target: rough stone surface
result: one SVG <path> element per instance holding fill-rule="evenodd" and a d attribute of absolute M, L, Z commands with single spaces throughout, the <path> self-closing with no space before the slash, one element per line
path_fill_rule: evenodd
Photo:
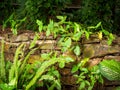
<path fill-rule="evenodd" d="M 76 83 L 76 78 L 71 74 L 71 70 L 72 66 L 82 59 L 83 58 L 87 57 L 90 58 L 88 65 L 91 67 L 98 64 L 104 59 L 109 59 L 107 60 L 114 59 L 120 62 L 120 37 L 116 36 L 116 39 L 114 40 L 112 45 L 107 45 L 107 41 L 105 39 L 103 40 L 99 40 L 98 38 L 94 38 L 97 37 L 93 35 L 89 40 L 87 40 L 84 38 L 83 37 L 81 41 L 79 41 L 79 45 L 81 46 L 81 55 L 77 57 L 75 55 L 73 52 L 69 51 L 62 53 L 59 46 L 57 46 L 57 42 L 59 38 L 54 39 L 54 37 L 52 35 L 48 37 L 45 37 L 45 33 L 41 33 L 40 35 L 39 33 L 39 39 L 35 42 L 36 44 L 39 48 L 35 53 L 31 55 L 28 62 L 31 63 L 32 63 L 37 60 L 42 61 L 44 60 L 40 57 L 41 52 L 42 53 L 44 53 L 49 52 L 55 50 L 56 50 L 58 55 L 69 56 L 75 60 L 76 60 L 76 62 L 67 64 L 66 65 L 64 69 L 59 69 L 60 72 L 62 76 L 62 82 L 63 86 L 65 85 L 64 89 L 62 90 L 67 90 L 66 87 L 66 85 L 71 86 L 72 89 L 69 90 L 77 90 L 75 85 Z M 5 55 L 5 59 L 8 60 L 13 61 L 15 52 L 17 47 L 22 43 L 24 42 L 26 45 L 24 49 L 25 54 L 26 53 L 29 52 L 29 48 L 30 44 L 34 38 L 35 34 L 34 32 L 28 31 L 24 33 L 18 32 L 20 33 L 16 36 L 9 32 L 9 30 L 6 34 L 6 32 L 1 32 L 0 30 L 0 42 L 3 38 L 5 41 L 5 51 L 4 49 Z M 101 88 L 101 90 L 108 90 L 108 88 L 104 87 L 106 88 Z M 0 48 L 1 46 L 1 41 L 0 43 Z M 112 85 L 114 85 L 113 82 Z M 107 86 L 107 84 L 104 85 Z"/>
<path fill-rule="evenodd" d="M 115 54 L 120 52 L 120 47 L 116 46 L 112 46 L 97 44 L 85 44 L 84 47 L 83 53 L 83 57 L 90 57 L 88 58 L 100 57 L 112 54 Z"/>
<path fill-rule="evenodd" d="M 65 85 L 71 85 L 71 86 L 76 84 L 76 80 L 78 79 L 73 76 L 68 76 L 64 77 L 64 76 L 60 79 L 62 79 L 62 83 Z"/>
<path fill-rule="evenodd" d="M 108 55 L 109 56 L 105 56 L 104 59 L 109 59 L 107 60 L 113 59 L 119 61 L 120 61 L 120 56 L 116 56 Z"/>

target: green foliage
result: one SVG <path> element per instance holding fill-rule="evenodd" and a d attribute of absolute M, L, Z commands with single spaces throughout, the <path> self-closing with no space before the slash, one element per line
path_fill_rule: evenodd
<path fill-rule="evenodd" d="M 0 84 L 0 89 L 3 90 L 13 90 L 14 88 L 14 87 L 7 84 Z"/>
<path fill-rule="evenodd" d="M 5 66 L 4 53 L 4 40 L 1 41 L 1 46 L 0 59 L 0 81 L 3 80 L 1 81 L 6 81 L 6 76 L 5 78 L 6 74 Z"/>
<path fill-rule="evenodd" d="M 42 80 L 47 81 L 47 86 L 49 90 L 54 90 L 54 88 L 58 88 L 56 89 L 61 90 L 60 76 L 59 72 L 55 69 L 55 66 L 51 66 L 53 67 L 49 68 L 47 74 L 42 76 L 40 80 L 38 81 L 44 81 Z M 51 85 L 52 86 L 49 85 L 50 83 Z M 44 83 L 43 85 L 45 86 Z M 56 80 L 56 78 L 57 78 L 57 79 Z M 52 81 L 54 82 L 51 82 Z"/>
<path fill-rule="evenodd" d="M 28 90 L 32 87 L 30 86 L 33 86 L 39 78 L 43 75 L 47 68 L 51 66 L 52 65 L 56 64 L 57 63 L 61 63 L 64 65 L 66 63 L 68 63 L 73 61 L 75 60 L 69 59 L 69 60 L 66 58 L 62 57 L 62 56 L 57 58 L 56 55 L 52 55 L 50 59 L 50 57 L 46 58 L 46 60 L 42 63 L 41 64 L 37 71 L 36 72 L 36 73 L 32 79 L 30 81 L 26 87 L 26 89 L 24 90 Z M 65 63 L 63 63 L 63 62 L 64 62 Z M 53 80 L 54 82 L 54 79 Z M 55 82 L 56 84 L 56 81 Z M 58 83 L 58 85 L 59 85 L 59 84 Z"/>
<path fill-rule="evenodd" d="M 84 16 L 82 19 L 82 21 L 86 23 L 87 24 L 94 24 L 100 22 L 98 21 L 102 21 L 105 20 L 103 21 L 107 23 L 108 22 L 109 26 L 108 24 L 109 28 L 111 26 L 111 22 L 112 21 L 107 21 L 112 19 L 109 18 L 112 16 L 112 12 L 109 5 L 110 1 L 107 3 L 104 2 L 104 0 L 96 0 L 98 1 L 90 0 L 84 0 L 82 3 L 82 7 L 83 7 L 81 11 L 82 16 Z"/>
<path fill-rule="evenodd" d="M 39 48 L 33 48 L 33 46 L 26 56 L 23 50 L 23 49 L 25 46 L 25 44 L 24 43 L 19 46 L 16 50 L 14 58 L 13 63 L 5 62 L 4 59 L 4 43 L 2 40 L 1 54 L 0 63 L 1 61 L 0 70 L 0 89 L 2 90 L 9 89 L 7 90 L 19 89 L 23 89 L 27 90 L 32 89 L 34 90 L 36 87 L 40 87 L 42 85 L 46 85 L 48 88 L 48 90 L 53 90 L 55 88 L 59 90 L 61 90 L 60 77 L 60 76 L 59 72 L 55 69 L 54 65 L 57 63 L 59 64 L 60 68 L 64 68 L 66 62 L 67 63 L 75 61 L 72 58 L 68 57 L 61 56 L 57 57 L 56 53 L 52 53 L 52 52 L 47 54 L 47 53 L 42 54 L 41 57 L 45 60 L 42 62 L 38 62 L 40 61 L 35 62 L 32 64 L 27 63 L 28 60 L 31 54 L 32 54 Z M 31 44 L 34 46 L 34 43 Z M 8 74 L 5 73 L 9 72 L 8 73 Z M 39 82 L 41 83 L 38 83 Z"/>
<path fill-rule="evenodd" d="M 120 90 L 120 86 L 119 86 L 114 89 L 116 90 Z"/>
<path fill-rule="evenodd" d="M 33 48 L 35 47 L 35 43 L 39 38 L 39 37 L 38 33 L 36 33 L 33 40 L 30 44 L 29 50 L 31 51 L 25 56 L 25 53 L 21 50 L 23 50 L 24 44 L 21 44 L 17 49 L 15 53 L 14 62 L 9 66 L 10 68 L 10 70 L 5 69 L 9 72 L 9 74 L 7 78 L 4 74 L 5 78 L 9 81 L 5 81 L 1 79 L 2 81 L 2 83 L 0 83 L 0 87 L 3 88 L 9 87 L 12 88 L 16 89 L 20 88 L 27 90 L 37 88 L 35 87 L 45 85 L 49 88 L 47 89 L 53 90 L 53 88 L 55 88 L 59 90 L 61 89 L 60 79 L 58 71 L 53 68 L 53 67 L 57 62 L 60 68 L 64 68 L 65 67 L 65 63 L 68 63 L 74 61 L 71 57 L 57 56 L 56 53 L 50 52 L 52 53 L 46 54 L 46 53 L 41 55 L 41 57 L 45 60 L 42 62 L 36 62 L 31 65 L 26 61 L 30 58 L 28 57 L 38 48 Z M 89 39 L 91 34 L 96 34 L 100 40 L 102 39 L 103 35 L 108 39 L 108 44 L 111 44 L 114 37 L 113 35 L 104 29 L 103 28 L 101 22 L 100 22 L 95 26 L 84 27 L 83 25 L 75 22 L 71 22 L 66 20 L 67 17 L 65 16 L 58 16 L 56 17 L 60 20 L 57 22 L 56 22 L 52 20 L 49 21 L 48 25 L 43 25 L 43 23 L 42 21 L 37 19 L 36 22 L 38 26 L 38 30 L 41 34 L 41 32 L 45 32 L 47 37 L 51 35 L 55 36 L 54 37 L 55 40 L 57 36 L 58 37 L 59 37 L 58 45 L 60 46 L 62 51 L 64 52 L 68 50 L 73 50 L 74 54 L 78 57 L 81 53 L 81 49 L 79 44 L 77 42 L 81 40 L 81 37 L 86 37 L 86 39 Z M 79 62 L 81 63 L 79 63 L 73 67 L 72 72 L 73 73 L 80 71 L 80 73 L 76 75 L 75 75 L 78 79 L 77 84 L 81 84 L 80 85 L 79 89 L 82 90 L 83 88 L 87 88 L 88 90 L 92 90 L 92 89 L 94 85 L 97 81 L 102 82 L 102 80 L 101 76 L 97 67 L 93 67 L 93 68 L 89 70 L 89 68 L 85 66 L 89 59 L 90 58 L 84 58 L 84 59 Z M 3 49 L 1 52 L 2 59 L 0 60 L 4 60 L 3 55 Z M 13 29 L 16 23 L 16 21 L 15 24 L 13 22 Z M 10 21 L 12 21 L 12 15 L 10 18 Z M 75 42 L 74 46 L 72 46 L 73 42 Z M 3 72 L 7 72 L 4 69 L 3 70 Z M 37 84 L 38 81 L 42 83 Z M 1 65 L 2 68 L 4 67 L 4 63 L 3 66 Z M 22 22 L 24 19 L 20 21 Z M 18 32 L 15 30 L 17 32 L 12 32 L 14 33 Z M 29 72 L 32 71 L 32 73 Z"/>
<path fill-rule="evenodd" d="M 80 46 L 78 45 L 76 45 L 74 49 L 74 52 L 76 56 L 79 56 L 81 53 Z"/>
<path fill-rule="evenodd" d="M 18 20 L 16 20 L 14 16 L 14 13 L 12 14 L 11 15 L 4 23 L 3 21 L 3 31 L 7 26 L 8 25 L 10 24 L 11 30 L 14 35 L 17 35 L 17 30 L 21 28 L 19 27 L 23 24 L 22 23 L 27 19 L 25 18 Z"/>
<path fill-rule="evenodd" d="M 26 17 L 26 22 L 20 26 L 23 28 L 24 28 L 32 30 L 36 30 L 37 26 L 36 28 L 36 23 L 35 23 L 37 19 L 41 19 L 44 23 L 48 23 L 48 19 L 53 18 L 51 19 L 55 19 L 56 14 L 57 15 L 61 15 L 62 13 L 62 9 L 63 11 L 65 7 L 70 4 L 72 0 L 55 0 L 57 1 L 51 0 L 4 0 L 6 1 L 2 1 L 0 4 L 0 8 L 2 11 L 1 15 L 0 13 L 0 18 L 4 20 L 2 21 L 6 21 L 12 13 L 15 13 L 15 17 L 13 17 L 17 20 L 22 19 Z M 0 23 L 2 23 L 1 21 Z"/>
<path fill-rule="evenodd" d="M 18 0 L 4 0 L 0 2 L 0 11 L 1 9 L 0 17 L 0 21 L 1 19 L 0 24 L 2 24 L 4 20 L 7 20 L 10 15 L 14 12 L 16 7 L 12 4 L 14 3 Z"/>
<path fill-rule="evenodd" d="M 40 33 L 42 31 L 43 27 L 43 22 L 39 20 L 36 20 L 36 22 L 39 27 L 38 31 L 39 30 Z"/>
<path fill-rule="evenodd" d="M 19 3 L 20 5 L 16 12 L 16 16 L 19 18 L 23 18 L 26 17 L 27 19 L 27 21 L 25 23 L 25 27 L 28 29 L 34 29 L 34 30 L 36 29 L 36 25 L 35 23 L 37 19 L 41 19 L 44 23 L 48 23 L 48 21 L 50 18 L 54 19 L 56 15 L 60 15 L 61 14 L 63 9 L 69 4 L 71 3 L 71 0 L 54 0 L 56 1 L 52 0 L 26 0 L 22 1 L 24 0 L 19 0 Z"/>
<path fill-rule="evenodd" d="M 104 0 L 82 0 L 80 5 L 81 7 L 80 9 L 71 11 L 72 13 L 71 12 L 69 16 L 70 20 L 75 21 L 79 22 L 77 21 L 79 21 L 84 24 L 88 26 L 91 25 L 95 25 L 97 23 L 102 22 L 103 25 L 105 29 L 107 29 L 109 31 L 114 33 L 116 32 L 120 33 L 116 30 L 119 30 L 119 22 L 118 24 L 119 20 L 120 9 L 119 5 L 120 7 L 120 1 L 118 0 L 113 0 L 115 1 L 111 0 L 108 1 Z"/>
<path fill-rule="evenodd" d="M 36 28 L 37 28 L 35 23 L 37 19 L 41 19 L 44 23 L 48 23 L 49 21 L 47 20 L 52 19 L 56 19 L 56 16 L 59 15 L 63 15 L 68 16 L 68 19 L 74 21 L 80 22 L 86 25 L 95 25 L 95 24 L 100 22 L 101 21 L 105 29 L 106 29 L 109 31 L 116 31 L 119 27 L 119 26 L 120 6 L 120 1 L 118 0 L 113 1 L 111 0 L 108 1 L 104 0 L 82 0 L 79 6 L 81 6 L 81 8 L 77 10 L 72 8 L 70 9 L 70 13 L 68 8 L 65 8 L 71 6 L 72 2 L 73 3 L 75 2 L 72 0 L 36 0 L 5 0 L 0 3 L 0 7 L 1 11 L 0 18 L 5 21 L 14 11 L 15 13 L 15 18 L 17 19 L 21 19 L 25 17 L 27 19 L 25 23 L 21 25 L 23 27 L 29 29 L 36 30 Z"/>
<path fill-rule="evenodd" d="M 98 66 L 94 66 L 90 69 L 84 65 L 88 62 L 88 60 L 90 59 L 86 58 L 82 60 L 76 65 L 74 65 L 71 72 L 74 73 L 74 76 L 77 77 L 77 82 L 75 83 L 79 84 L 79 90 L 87 89 L 88 90 L 92 90 L 94 86 L 97 81 L 101 83 L 103 83 L 103 80 L 101 76 L 100 72 L 98 68 Z M 78 73 L 76 75 L 76 72 L 80 72 Z"/>
<path fill-rule="evenodd" d="M 102 75 L 109 80 L 112 80 L 110 81 L 115 80 L 120 80 L 120 63 L 114 60 L 106 60 L 102 61 L 99 65 L 99 68 Z"/>
<path fill-rule="evenodd" d="M 36 42 L 39 38 L 38 32 L 37 34 L 36 32 L 33 40 L 30 44 L 29 50 L 30 49 L 36 46 L 35 45 Z"/>
<path fill-rule="evenodd" d="M 108 45 L 112 45 L 111 44 L 114 39 L 114 38 L 113 34 L 108 32 L 107 30 L 103 29 L 102 23 L 100 22 L 95 26 L 90 26 L 86 27 L 81 24 L 74 22 L 65 20 L 68 18 L 65 16 L 58 16 L 56 17 L 60 20 L 57 22 L 56 22 L 52 20 L 49 21 L 48 25 L 43 25 L 43 22 L 41 20 L 37 20 L 36 22 L 38 26 L 38 31 L 41 32 L 46 32 L 46 36 L 48 37 L 48 36 L 52 35 L 55 37 L 53 38 L 60 37 L 58 44 L 58 45 L 62 47 L 62 51 L 64 52 L 68 50 L 69 49 L 74 49 L 74 53 L 77 55 L 80 55 L 80 48 L 76 43 L 76 46 L 74 47 L 72 47 L 72 43 L 75 42 L 79 41 L 82 39 L 80 38 L 85 36 L 87 40 L 88 38 L 89 40 L 90 35 L 95 34 L 101 41 L 102 37 L 104 37 L 108 39 Z"/>

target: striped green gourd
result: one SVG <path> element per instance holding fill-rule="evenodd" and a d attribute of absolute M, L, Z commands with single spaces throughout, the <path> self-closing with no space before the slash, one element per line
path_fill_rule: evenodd
<path fill-rule="evenodd" d="M 99 68 L 102 75 L 106 78 L 111 81 L 116 80 L 120 80 L 120 62 L 113 60 L 104 60 L 99 64 Z"/>

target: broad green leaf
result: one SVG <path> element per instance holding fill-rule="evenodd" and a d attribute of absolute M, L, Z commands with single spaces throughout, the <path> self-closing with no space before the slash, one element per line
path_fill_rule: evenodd
<path fill-rule="evenodd" d="M 85 81 L 80 77 L 82 76 L 78 76 L 77 74 L 75 75 L 74 76 L 79 79 L 76 81 L 76 84 L 81 84 L 81 82 Z"/>
<path fill-rule="evenodd" d="M 101 26 L 101 22 L 100 22 L 94 27 L 97 28 Z"/>
<path fill-rule="evenodd" d="M 63 46 L 70 47 L 72 42 L 71 38 L 68 38 L 63 44 Z"/>
<path fill-rule="evenodd" d="M 17 35 L 17 24 L 16 26 L 17 22 L 15 20 L 11 20 L 11 29 L 13 34 L 16 35 Z"/>
<path fill-rule="evenodd" d="M 113 40 L 108 38 L 107 44 L 110 45 L 111 45 Z"/>
<path fill-rule="evenodd" d="M 57 16 L 57 19 L 62 20 L 63 20 L 63 16 Z"/>
<path fill-rule="evenodd" d="M 75 55 L 79 56 L 81 53 L 80 47 L 77 45 L 76 47 L 75 45 L 74 51 Z"/>
<path fill-rule="evenodd" d="M 110 81 L 115 80 L 120 80 L 120 62 L 118 62 L 114 60 L 106 60 L 102 61 L 99 65 L 99 68 L 102 75 L 109 80 L 112 80 Z"/>
<path fill-rule="evenodd" d="M 70 24 L 66 25 L 66 30 L 69 30 L 70 29 L 70 25 L 68 25 Z"/>
<path fill-rule="evenodd" d="M 90 86 L 90 82 L 87 80 L 85 80 L 85 83 L 89 86 Z"/>
<path fill-rule="evenodd" d="M 58 79 L 60 76 L 60 75 L 58 71 L 56 70 L 52 71 L 52 72 Z"/>
<path fill-rule="evenodd" d="M 59 24 L 61 24 L 65 23 L 67 17 L 65 16 L 57 16 L 57 20 L 58 18 L 60 20 Z"/>
<path fill-rule="evenodd" d="M 74 28 L 75 32 L 79 32 L 80 30 L 80 25 L 76 23 L 74 23 Z"/>
<path fill-rule="evenodd" d="M 65 62 L 67 63 L 75 61 L 76 60 L 74 60 L 70 57 L 65 57 Z"/>
<path fill-rule="evenodd" d="M 64 47 L 64 45 L 61 49 L 63 53 L 64 52 L 68 50 L 68 47 Z"/>
<path fill-rule="evenodd" d="M 81 31 L 73 35 L 72 39 L 76 41 L 79 41 L 81 37 L 83 32 Z"/>
<path fill-rule="evenodd" d="M 110 39 L 114 39 L 115 38 L 111 32 L 109 35 Z"/>
<path fill-rule="evenodd" d="M 74 65 L 71 71 L 73 73 L 77 72 L 79 68 L 77 65 Z"/>
<path fill-rule="evenodd" d="M 39 32 L 41 32 L 43 28 L 43 24 L 42 21 L 38 20 L 35 22 L 38 24 L 39 28 Z"/>
<path fill-rule="evenodd" d="M 65 16 L 57 16 L 57 20 L 58 19 L 62 21 L 65 21 L 67 17 Z"/>
<path fill-rule="evenodd" d="M 49 28 L 46 32 L 46 36 L 49 36 L 51 33 Z"/>
<path fill-rule="evenodd" d="M 109 35 L 109 32 L 107 30 L 103 29 L 102 28 L 102 32 L 106 35 Z"/>
<path fill-rule="evenodd" d="M 60 69 L 61 68 L 64 68 L 65 64 L 64 60 L 63 62 L 62 60 L 59 64 Z"/>
<path fill-rule="evenodd" d="M 54 24 L 53 20 L 50 20 L 50 21 L 47 27 L 46 36 L 49 36 L 52 30 L 54 33 L 53 27 L 54 29 Z"/>
<path fill-rule="evenodd" d="M 107 45 L 111 45 L 113 40 L 115 39 L 115 38 L 112 33 L 110 33 L 108 39 L 107 43 L 109 44 Z"/>
<path fill-rule="evenodd" d="M 88 73 L 88 69 L 86 68 L 81 68 L 81 71 L 85 72 L 83 73 Z"/>
<path fill-rule="evenodd" d="M 85 82 L 84 81 L 82 82 L 81 83 L 79 87 L 79 90 L 81 90 L 85 88 Z"/>
<path fill-rule="evenodd" d="M 88 90 L 92 90 L 93 88 L 94 87 L 90 86 L 89 85 Z"/>
<path fill-rule="evenodd" d="M 90 32 L 86 31 L 85 32 L 86 39 L 89 39 L 90 35 Z"/>
<path fill-rule="evenodd" d="M 50 20 L 50 23 L 48 25 L 49 29 L 53 29 L 54 25 L 54 24 L 53 20 Z"/>
<path fill-rule="evenodd" d="M 69 48 L 70 48 L 72 42 L 71 38 L 67 38 L 65 41 L 61 41 L 58 43 L 60 43 L 62 47 L 62 51 L 64 52 Z"/>

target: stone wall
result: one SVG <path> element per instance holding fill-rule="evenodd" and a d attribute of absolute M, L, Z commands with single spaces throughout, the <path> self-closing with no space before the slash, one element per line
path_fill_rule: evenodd
<path fill-rule="evenodd" d="M 44 33 L 39 34 L 40 37 L 39 40 L 36 41 L 36 46 L 39 46 L 39 49 L 33 54 L 31 56 L 29 60 L 29 63 L 31 63 L 35 60 L 41 60 L 40 58 L 40 54 L 45 52 L 49 52 L 53 50 L 55 50 L 60 54 L 61 54 L 72 57 L 72 58 L 77 59 L 76 62 L 82 58 L 87 57 L 91 58 L 90 59 L 88 64 L 91 66 L 98 64 L 100 62 L 105 59 L 115 59 L 118 61 L 120 61 L 120 37 L 118 36 L 116 36 L 116 38 L 113 42 L 111 46 L 107 45 L 107 40 L 103 38 L 103 40 L 101 40 L 97 39 L 94 35 L 89 38 L 91 39 L 87 40 L 84 37 L 78 42 L 81 47 L 81 54 L 80 56 L 76 58 L 76 56 L 70 51 L 64 52 L 66 53 L 61 53 L 61 49 L 57 44 L 57 42 L 59 38 L 54 39 L 52 36 L 47 37 L 46 38 Z M 24 49 L 25 52 L 29 52 L 29 46 L 33 39 L 35 34 L 31 31 L 26 31 L 28 30 L 20 32 L 19 33 L 17 36 L 14 35 L 10 32 L 0 32 L 0 40 L 4 39 L 5 41 L 5 51 L 4 49 L 5 55 L 5 59 L 8 60 L 13 61 L 13 59 L 15 52 L 16 48 L 22 43 L 25 43 L 26 45 Z M 61 73 L 62 77 L 63 90 L 77 90 L 76 82 L 75 82 L 76 80 L 71 73 L 71 68 L 74 63 L 73 63 L 66 65 L 67 66 L 63 69 L 59 69 L 60 73 Z M 95 87 L 95 90 L 113 90 L 110 88 L 115 88 L 112 86 L 116 86 L 120 85 L 117 81 L 113 82 L 106 80 L 105 81 L 104 85 L 97 84 Z M 1 46 L 1 42 L 0 44 Z M 25 33 L 22 33 L 23 32 Z M 73 43 L 74 45 L 74 42 Z"/>

